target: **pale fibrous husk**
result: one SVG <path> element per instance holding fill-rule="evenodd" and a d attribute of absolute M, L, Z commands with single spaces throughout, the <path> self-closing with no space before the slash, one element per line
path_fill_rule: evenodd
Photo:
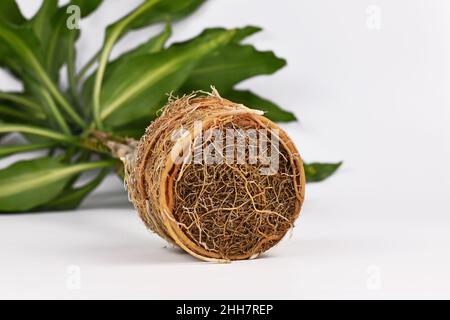
<path fill-rule="evenodd" d="M 299 214 L 304 200 L 305 180 L 302 160 L 294 144 L 284 131 L 257 111 L 224 99 L 214 89 L 212 93 L 198 92 L 178 99 L 170 98 L 162 113 L 147 129 L 145 134 L 135 146 L 132 142 L 128 148 L 117 150 L 125 165 L 125 180 L 131 200 L 146 226 L 163 238 L 194 256 L 205 261 L 223 262 L 255 258 L 279 242 L 292 227 Z M 225 160 L 219 163 L 193 162 L 191 153 L 183 154 L 182 150 L 194 150 L 201 134 L 202 148 L 210 141 L 202 135 L 211 128 L 223 130 L 231 129 L 244 130 L 265 130 L 268 136 L 275 137 L 279 142 L 277 149 L 279 164 L 276 173 L 262 174 L 262 163 L 229 163 Z M 195 128 L 195 121 L 202 121 L 202 129 L 200 133 Z M 182 127 L 184 134 L 178 139 L 173 138 Z M 173 154 L 181 156 L 182 161 L 175 161 Z M 246 160 L 250 153 L 246 150 Z"/>

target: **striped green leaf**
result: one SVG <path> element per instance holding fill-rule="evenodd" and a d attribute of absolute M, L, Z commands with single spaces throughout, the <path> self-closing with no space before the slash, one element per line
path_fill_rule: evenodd
<path fill-rule="evenodd" d="M 243 45 L 233 42 L 208 56 L 193 70 L 186 82 L 181 89 L 183 93 L 195 90 L 209 90 L 211 83 L 224 95 L 229 91 L 237 84 L 242 81 L 258 75 L 270 75 L 282 68 L 286 65 L 286 60 L 276 57 L 273 52 L 269 51 L 265 52 L 259 51 L 250 45 Z"/>
<path fill-rule="evenodd" d="M 49 143 L 45 143 L 44 144 L 40 144 L 18 145 L 0 145 L 0 158 L 6 157 L 14 154 L 21 153 L 29 152 L 39 150 L 44 150 L 49 148 L 53 146 L 54 144 Z"/>
<path fill-rule="evenodd" d="M 210 86 L 214 85 L 223 96 L 237 102 L 244 104 L 249 107 L 262 110 L 266 112 L 266 116 L 274 121 L 287 122 L 296 120 L 295 116 L 290 112 L 283 110 L 280 106 L 249 91 L 234 90 L 235 85 L 247 79 L 261 75 L 270 75 L 287 65 L 285 60 L 277 57 L 274 53 L 269 51 L 265 52 L 260 51 L 250 45 L 245 45 L 239 44 L 242 40 L 261 30 L 259 27 L 248 26 L 237 30 L 236 35 L 230 43 L 207 56 L 195 67 L 188 78 L 179 91 L 180 95 L 189 93 L 195 90 L 209 90 Z"/>
<path fill-rule="evenodd" d="M 76 138 L 71 136 L 66 135 L 59 132 L 44 128 L 29 125 L 17 124 L 0 124 L 0 133 L 22 133 L 44 138 L 55 141 L 60 142 L 72 144 L 76 142 Z"/>
<path fill-rule="evenodd" d="M 115 23 L 108 27 L 106 34 L 103 48 L 99 56 L 99 66 L 96 73 L 95 83 L 94 83 L 92 100 L 94 117 L 98 126 L 102 127 L 101 102 L 101 96 L 103 81 L 108 61 L 112 50 L 117 41 L 129 31 L 134 29 L 141 28 L 148 25 L 164 21 L 166 18 L 176 19 L 180 18 L 190 13 L 200 6 L 206 0 L 146 0 L 136 9 Z"/>
<path fill-rule="evenodd" d="M 37 159 L 18 162 L 5 169 L 0 170 L 0 212 L 4 212 L 8 213 L 29 211 L 50 201 L 60 194 L 70 179 L 79 173 L 99 168 L 105 168 L 114 164 L 109 161 L 77 164 L 73 165 L 64 164 L 53 158 L 46 157 Z"/>
<path fill-rule="evenodd" d="M 50 93 L 58 104 L 64 109 L 68 116 L 70 116 L 74 122 L 83 127 L 85 126 L 85 123 L 68 102 L 44 67 L 44 56 L 39 41 L 32 30 L 29 26 L 23 27 L 19 27 L 13 26 L 0 22 L 0 62 L 5 64 L 10 68 L 24 75 L 29 75 L 33 78 L 38 79 L 40 84 Z M 6 54 L 6 58 L 1 57 L 2 51 Z"/>
<path fill-rule="evenodd" d="M 13 24 L 18 25 L 22 24 L 26 22 L 26 20 L 23 16 L 15 0 L 1 0 L 0 3 L 0 21 L 7 22 Z"/>
<path fill-rule="evenodd" d="M 172 33 L 170 22 L 168 21 L 166 24 L 165 29 L 159 34 L 151 38 L 146 42 L 131 50 L 125 53 L 113 62 L 108 65 L 109 67 L 112 66 L 120 61 L 126 60 L 135 57 L 145 54 L 150 54 L 159 52 L 164 49 L 165 44 L 170 37 Z"/>
<path fill-rule="evenodd" d="M 123 60 L 110 66 L 106 75 L 101 95 L 101 110 L 100 117 L 108 127 L 113 127 L 128 123 L 139 118 L 156 112 L 167 98 L 167 93 L 177 89 L 183 84 L 193 68 L 204 57 L 229 42 L 235 34 L 235 30 L 225 30 L 211 29 L 204 32 L 199 36 L 189 41 L 171 46 L 170 48 L 153 54 L 145 54 Z M 85 83 L 84 94 L 88 103 L 93 81 L 93 77 Z"/>
<path fill-rule="evenodd" d="M 84 185 L 80 187 L 76 188 L 71 187 L 64 190 L 59 196 L 47 203 L 43 206 L 38 209 L 41 210 L 73 210 L 79 207 L 85 198 L 93 191 L 98 187 L 105 177 L 110 170 L 104 169 L 93 179 Z"/>
<path fill-rule="evenodd" d="M 306 178 L 307 183 L 316 182 L 320 182 L 326 179 L 335 173 L 339 168 L 342 164 L 342 162 L 338 162 L 340 163 L 313 163 L 305 164 L 304 166 Z"/>

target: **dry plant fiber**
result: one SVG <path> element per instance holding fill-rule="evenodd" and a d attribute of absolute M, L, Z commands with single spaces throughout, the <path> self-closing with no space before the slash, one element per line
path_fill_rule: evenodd
<path fill-rule="evenodd" d="M 255 258 L 279 242 L 292 227 L 299 214 L 304 200 L 305 182 L 302 160 L 294 144 L 284 131 L 257 111 L 224 99 L 214 89 L 212 93 L 197 93 L 177 99 L 171 98 L 158 119 L 153 122 L 135 148 L 124 157 L 126 181 L 130 197 L 146 226 L 167 241 L 180 247 L 191 255 L 206 261 L 222 262 Z M 268 160 L 277 159 L 275 168 L 268 166 Z M 228 140 L 228 133 L 237 133 L 232 140 Z M 199 121 L 202 127 L 198 131 Z M 262 158 L 264 152 L 269 155 Z"/>

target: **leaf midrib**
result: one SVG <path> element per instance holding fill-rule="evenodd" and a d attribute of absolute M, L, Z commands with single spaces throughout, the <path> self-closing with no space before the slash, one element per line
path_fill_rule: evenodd
<path fill-rule="evenodd" d="M 29 191 L 39 187 L 44 187 L 59 180 L 84 171 L 102 167 L 110 166 L 112 162 L 99 162 L 93 163 L 75 165 L 71 167 L 59 169 L 53 169 L 55 168 L 39 170 L 38 174 L 36 172 L 20 175 L 16 177 L 3 179 L 2 182 L 3 186 L 0 186 L 0 199 L 3 198 L 9 197 L 16 194 Z"/>
<path fill-rule="evenodd" d="M 106 118 L 124 103 L 138 95 L 148 86 L 160 80 L 162 78 L 172 73 L 166 73 L 176 66 L 186 61 L 197 55 L 200 57 L 217 46 L 231 36 L 230 34 L 225 34 L 218 37 L 213 44 L 208 43 L 200 45 L 195 52 L 188 51 L 188 54 L 180 55 L 176 58 L 162 65 L 155 70 L 151 70 L 147 72 L 143 80 L 137 84 L 133 84 L 133 86 L 121 94 L 120 97 L 110 104 L 105 106 L 101 114 L 102 121 Z"/>

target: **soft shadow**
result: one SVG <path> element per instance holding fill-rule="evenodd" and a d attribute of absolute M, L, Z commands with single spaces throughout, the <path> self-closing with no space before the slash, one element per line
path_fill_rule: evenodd
<path fill-rule="evenodd" d="M 84 202 L 80 207 L 79 210 L 104 209 L 133 209 L 133 205 L 129 202 L 127 193 L 123 191 L 112 191 L 106 192 L 98 193 L 87 198 Z"/>
<path fill-rule="evenodd" d="M 114 244 L 102 246 L 77 247 L 74 251 L 77 253 L 76 251 L 86 259 L 87 257 L 92 262 L 103 265 L 126 266 L 153 265 L 168 264 L 190 264 L 199 263 L 199 260 L 192 257 L 180 249 L 165 246 L 158 241 L 144 241 L 131 245 L 114 245 Z M 149 237 L 156 237 L 156 235 L 149 235 Z"/>
<path fill-rule="evenodd" d="M 64 247 L 64 251 L 70 252 L 76 260 L 102 265 L 128 266 L 133 265 L 145 265 L 185 263 L 197 263 L 198 261 L 181 250 L 168 244 L 156 234 L 146 229 L 134 209 L 130 210 L 115 210 L 107 209 L 102 211 L 86 212 L 81 211 L 73 214 L 69 220 L 56 219 L 51 223 L 61 225 L 57 228 L 69 228 L 73 230 L 77 233 L 84 233 L 89 241 L 81 241 L 71 242 Z M 59 255 L 58 251 L 51 254 Z"/>

